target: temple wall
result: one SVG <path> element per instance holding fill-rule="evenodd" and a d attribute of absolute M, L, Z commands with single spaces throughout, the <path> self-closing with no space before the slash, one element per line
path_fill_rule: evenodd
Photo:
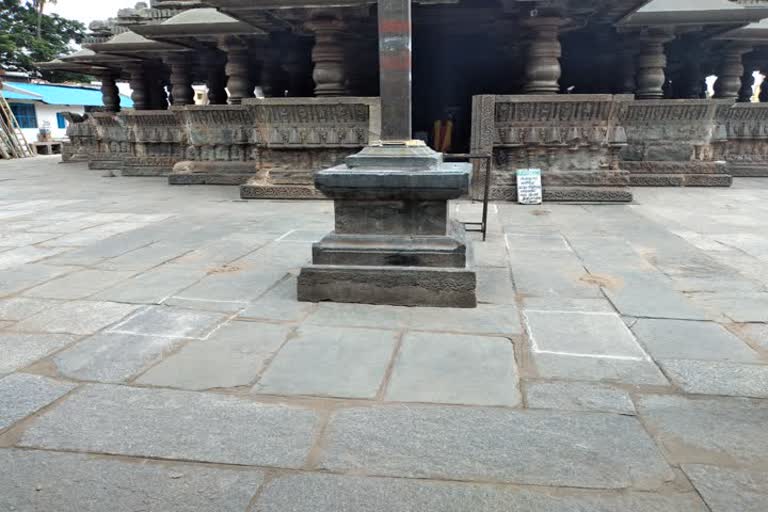
<path fill-rule="evenodd" d="M 737 103 L 730 106 L 722 106 L 717 110 L 716 119 L 717 125 L 715 151 L 715 158 L 726 161 L 728 175 L 742 177 L 768 177 L 768 103 Z"/>
<path fill-rule="evenodd" d="M 623 110 L 631 100 L 631 96 L 595 95 L 525 95 L 521 96 L 477 96 L 473 99 L 472 154 L 492 154 L 491 198 L 498 200 L 517 200 L 516 170 L 523 168 L 541 168 L 545 200 L 605 201 L 631 201 L 631 195 L 627 188 L 629 177 L 619 166 L 619 152 L 626 143 L 624 131 L 619 122 Z M 472 192 L 474 198 L 479 199 L 483 192 L 484 176 L 481 164 L 476 164 Z"/>

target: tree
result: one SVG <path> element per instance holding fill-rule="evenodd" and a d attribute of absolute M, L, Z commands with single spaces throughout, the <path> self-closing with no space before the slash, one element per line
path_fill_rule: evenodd
<path fill-rule="evenodd" d="M 37 22 L 37 37 L 40 38 L 42 30 L 42 18 L 45 6 L 48 4 L 55 4 L 58 2 L 55 0 L 33 0 L 33 6 L 36 10 L 38 15 Z"/>
<path fill-rule="evenodd" d="M 0 0 L 0 67 L 9 71 L 35 72 L 34 62 L 42 62 L 51 60 L 63 54 L 71 53 L 70 42 L 80 43 L 86 27 L 81 23 L 63 18 L 55 14 L 46 14 L 42 12 L 45 1 L 38 0 L 28 1 L 22 4 L 17 0 Z M 43 77 L 54 82 L 71 78 L 72 74 L 56 72 L 42 71 Z M 40 27 L 40 37 L 37 31 L 38 23 Z"/>

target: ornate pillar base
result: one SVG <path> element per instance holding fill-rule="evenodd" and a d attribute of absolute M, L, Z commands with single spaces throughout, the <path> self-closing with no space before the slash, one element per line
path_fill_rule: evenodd
<path fill-rule="evenodd" d="M 449 219 L 448 201 L 466 194 L 469 184 L 470 164 L 443 164 L 442 155 L 415 141 L 405 144 L 367 147 L 359 153 L 348 158 L 346 164 L 318 172 L 315 178 L 316 187 L 334 200 L 335 230 L 313 246 L 313 264 L 302 269 L 298 279 L 298 297 L 300 301 L 316 302 L 323 301 L 394 305 L 476 308 L 476 281 L 463 225 Z"/>

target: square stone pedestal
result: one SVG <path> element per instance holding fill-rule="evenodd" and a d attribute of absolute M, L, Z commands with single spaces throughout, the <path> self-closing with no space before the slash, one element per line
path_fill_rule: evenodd
<path fill-rule="evenodd" d="M 472 267 L 471 246 L 467 241 L 463 225 L 449 219 L 448 201 L 462 196 L 469 190 L 470 164 L 443 163 L 441 155 L 423 146 L 400 145 L 396 146 L 371 146 L 348 158 L 346 164 L 318 172 L 315 178 L 315 186 L 335 202 L 335 230 L 313 246 L 313 264 L 302 269 L 298 282 L 299 301 L 326 301 L 413 306 L 476 307 L 476 276 Z"/>

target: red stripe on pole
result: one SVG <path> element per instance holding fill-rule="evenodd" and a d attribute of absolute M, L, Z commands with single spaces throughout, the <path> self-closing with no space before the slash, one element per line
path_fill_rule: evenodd
<path fill-rule="evenodd" d="M 411 57 L 410 53 L 404 53 L 393 56 L 382 56 L 380 62 L 380 66 L 382 70 L 391 71 L 406 71 L 410 72 L 411 68 Z"/>
<path fill-rule="evenodd" d="M 379 25 L 380 33 L 395 34 L 400 34 L 410 32 L 410 23 L 406 20 L 382 20 Z"/>

